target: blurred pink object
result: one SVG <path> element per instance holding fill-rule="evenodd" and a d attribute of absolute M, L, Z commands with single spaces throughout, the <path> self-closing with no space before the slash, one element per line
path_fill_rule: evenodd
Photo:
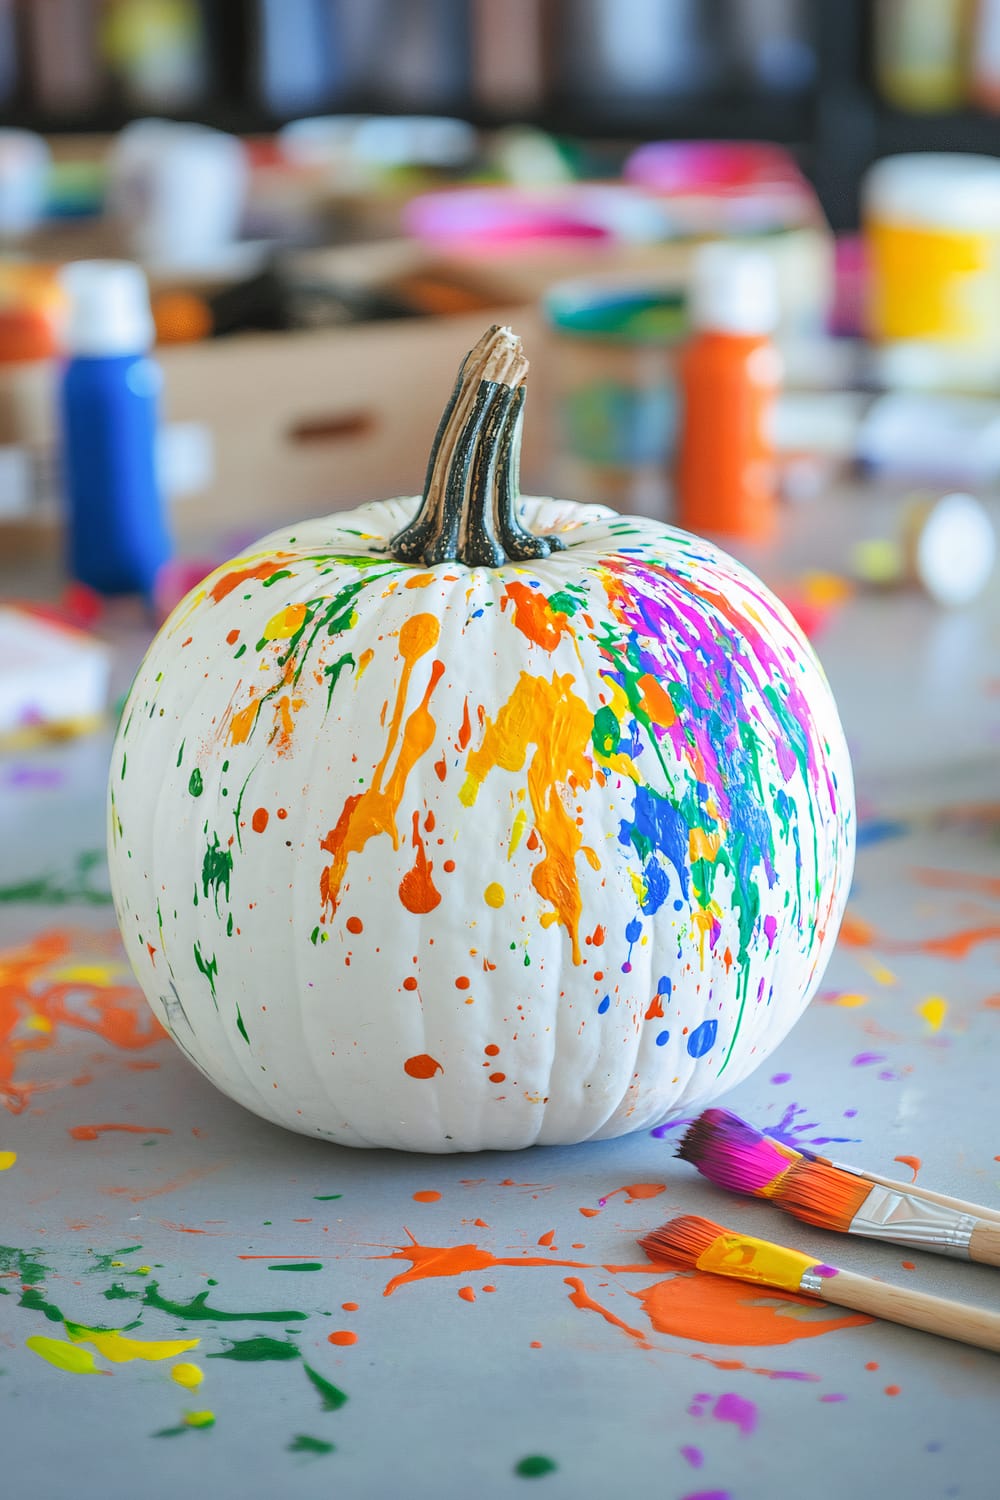
<path fill-rule="evenodd" d="M 829 321 L 829 333 L 839 337 L 861 338 L 864 325 L 866 297 L 867 259 L 862 235 L 839 235 L 835 243 L 834 276 L 834 298 Z"/>
<path fill-rule="evenodd" d="M 226 558 L 220 557 L 213 559 L 170 559 L 158 570 L 153 591 L 153 609 L 157 624 L 161 624 L 182 599 Z"/>
<path fill-rule="evenodd" d="M 412 200 L 404 210 L 404 228 L 417 238 L 440 247 L 469 251 L 528 246 L 537 248 L 540 243 L 639 241 L 658 240 L 667 232 L 667 220 L 653 199 L 625 185 L 592 183 L 536 191 L 512 187 L 457 189 L 422 195 Z"/>

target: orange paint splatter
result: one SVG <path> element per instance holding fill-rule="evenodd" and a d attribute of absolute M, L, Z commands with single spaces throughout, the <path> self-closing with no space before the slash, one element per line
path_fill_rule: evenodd
<path fill-rule="evenodd" d="M 403 989 L 407 991 L 415 991 L 418 987 L 418 982 L 416 978 L 412 976 L 407 976 L 403 981 Z"/>
<path fill-rule="evenodd" d="M 535 1349 L 539 1349 L 543 1347 L 542 1341 L 531 1341 L 529 1347 Z"/>
<path fill-rule="evenodd" d="M 543 856 L 532 871 L 532 885 L 553 910 L 542 917 L 543 924 L 559 921 L 571 939 L 573 963 L 581 963 L 578 929 L 583 905 L 575 863 L 577 854 L 583 849 L 582 834 L 567 809 L 565 797 L 571 779 L 584 789 L 591 785 L 593 770 L 587 751 L 594 716 L 584 701 L 572 691 L 574 677 L 554 675 L 551 681 L 522 672 L 508 702 L 502 706 L 495 720 L 487 719 L 481 744 L 467 756 L 467 778 L 459 797 L 465 806 L 473 806 L 483 781 L 495 767 L 511 773 L 524 769 L 529 745 L 536 747 L 527 768 L 527 788 L 534 820 L 533 832 L 543 849 Z"/>
<path fill-rule="evenodd" d="M 404 1063 L 404 1071 L 412 1078 L 425 1080 L 431 1078 L 438 1072 L 443 1072 L 443 1067 L 437 1060 L 427 1054 L 418 1054 L 407 1059 Z"/>
<path fill-rule="evenodd" d="M 215 602 L 219 602 L 242 584 L 254 580 L 266 580 L 282 569 L 288 554 L 277 554 L 275 557 L 254 566 L 223 573 L 208 590 L 208 596 Z"/>
<path fill-rule="evenodd" d="M 963 872 L 932 869 L 933 868 L 919 868 L 913 871 L 918 881 L 925 885 L 940 888 L 975 892 L 1000 898 L 1000 877 L 989 876 Z"/>
<path fill-rule="evenodd" d="M 962 930 L 936 938 L 903 943 L 895 942 L 888 945 L 893 952 L 921 952 L 956 959 L 963 959 L 976 947 L 984 943 L 1000 940 L 1000 924 L 994 923 Z"/>
<path fill-rule="evenodd" d="M 901 1390 L 901 1386 L 894 1384 L 889 1384 L 884 1389 L 884 1393 L 888 1396 L 893 1397 L 899 1394 Z"/>
<path fill-rule="evenodd" d="M 645 1014 L 645 1019 L 649 1020 L 664 1017 L 664 1012 L 662 1006 L 660 994 L 656 994 L 653 998 Z"/>
<path fill-rule="evenodd" d="M 341 1305 L 343 1310 L 352 1312 L 358 1310 L 359 1305 L 355 1302 L 346 1302 Z"/>
<path fill-rule="evenodd" d="M 79 1141 L 90 1141 L 97 1140 L 101 1134 L 108 1132 L 122 1132 L 147 1135 L 152 1134 L 169 1134 L 173 1132 L 168 1128 L 162 1127 L 147 1127 L 125 1123 L 105 1123 L 93 1125 L 80 1125 L 69 1128 L 68 1132 L 73 1139 Z"/>
<path fill-rule="evenodd" d="M 415 850 L 415 864 L 401 879 L 398 889 L 400 901 L 407 910 L 415 914 L 427 914 L 439 905 L 441 897 L 433 882 L 433 862 L 428 860 L 419 825 L 419 813 L 415 810 L 412 816 L 412 843 Z"/>
<path fill-rule="evenodd" d="M 390 1255 L 373 1258 L 388 1260 L 396 1259 L 410 1261 L 410 1269 L 392 1278 L 384 1290 L 383 1296 L 391 1295 L 402 1286 L 419 1280 L 466 1275 L 499 1266 L 530 1267 L 564 1267 L 576 1269 L 594 1269 L 592 1263 L 526 1256 L 510 1257 L 497 1257 L 473 1244 L 449 1246 L 427 1246 L 418 1242 L 407 1228 L 410 1244 L 396 1249 Z M 648 1266 L 602 1268 L 620 1270 L 649 1270 Z"/>
<path fill-rule="evenodd" d="M 899 1155 L 894 1157 L 894 1161 L 910 1167 L 912 1174 L 911 1182 L 916 1182 L 918 1173 L 922 1165 L 922 1159 L 916 1156 L 908 1155 Z"/>
<path fill-rule="evenodd" d="M 458 1290 L 458 1296 L 468 1302 L 475 1302 L 476 1298 L 474 1290 L 471 1286 L 465 1285 Z"/>
<path fill-rule="evenodd" d="M 455 988 L 461 990 L 467 990 L 470 988 L 471 982 L 467 976 L 459 976 L 455 981 Z"/>
<path fill-rule="evenodd" d="M 636 1201 L 647 1200 L 657 1196 L 666 1190 L 666 1185 L 657 1183 L 638 1183 L 621 1187 L 598 1199 L 601 1208 L 613 1197 L 623 1192 L 626 1196 L 626 1202 L 631 1203 Z"/>
<path fill-rule="evenodd" d="M 553 1229 L 540 1236 L 537 1242 L 540 1246 L 552 1246 L 554 1241 L 555 1233 Z"/>
<path fill-rule="evenodd" d="M 565 1284 L 571 1288 L 570 1299 L 574 1306 L 586 1310 L 595 1312 L 611 1325 L 617 1327 L 637 1342 L 638 1346 L 645 1349 L 653 1348 L 643 1332 L 630 1326 L 591 1297 L 580 1278 L 565 1278 Z"/>
<path fill-rule="evenodd" d="M 414 1201 L 422 1203 L 431 1203 L 440 1201 L 442 1195 L 439 1191 L 433 1190 L 421 1190 L 412 1195 Z"/>
<path fill-rule="evenodd" d="M 516 628 L 530 641 L 550 653 L 557 647 L 564 633 L 572 639 L 573 629 L 568 617 L 563 612 L 551 609 L 547 600 L 540 590 L 533 589 L 520 582 L 509 583 L 505 591 L 514 606 L 513 621 Z"/>
<path fill-rule="evenodd" d="M 107 1043 L 124 1050 L 139 1050 L 159 1042 L 166 1034 L 147 1007 L 139 989 L 115 983 L 114 976 L 124 966 L 118 934 L 101 935 L 86 931 L 51 930 L 40 933 L 23 945 L 0 953 L 0 1098 L 11 1113 L 18 1114 L 26 1108 L 34 1089 L 46 1086 L 42 1081 L 30 1084 L 15 1081 L 19 1060 L 24 1053 L 46 1051 L 57 1038 L 60 1025 L 98 1035 Z"/>
<path fill-rule="evenodd" d="M 327 1337 L 329 1343 L 339 1346 L 350 1346 L 355 1344 L 358 1340 L 358 1336 L 356 1332 L 345 1330 L 338 1330 L 330 1333 Z"/>
<path fill-rule="evenodd" d="M 345 926 L 348 932 L 354 935 L 360 935 L 363 931 L 363 922 L 358 916 L 352 916 L 347 919 Z"/>
<path fill-rule="evenodd" d="M 433 743 L 436 726 L 429 710 L 430 699 L 445 669 L 441 661 L 432 663 L 429 681 L 421 702 L 403 722 L 410 681 L 416 663 L 436 646 L 440 630 L 438 619 L 428 614 L 417 614 L 406 620 L 399 631 L 399 651 L 403 664 L 383 756 L 376 767 L 368 789 L 347 799 L 336 826 L 321 840 L 321 848 L 332 856 L 330 865 L 321 873 L 320 892 L 323 905 L 335 911 L 351 854 L 360 852 L 371 838 L 384 833 L 390 836 L 395 850 L 400 846 L 396 817 L 411 770 Z M 383 786 L 389 762 L 399 741 L 399 750 L 394 768 Z"/>
<path fill-rule="evenodd" d="M 600 1209 L 585 1207 L 581 1207 L 578 1211 L 582 1216 L 589 1217 L 599 1216 Z"/>
<path fill-rule="evenodd" d="M 469 708 L 468 697 L 464 701 L 462 722 L 461 723 L 458 736 L 458 744 L 459 748 L 464 750 L 469 744 L 471 737 L 471 722 Z"/>

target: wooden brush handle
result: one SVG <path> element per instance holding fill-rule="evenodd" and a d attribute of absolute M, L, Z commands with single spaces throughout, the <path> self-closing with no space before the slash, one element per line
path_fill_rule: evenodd
<path fill-rule="evenodd" d="M 823 1295 L 825 1300 L 850 1309 L 995 1352 L 1000 1353 L 1000 1314 L 872 1279 L 840 1269 L 836 1275 L 824 1281 Z"/>
<path fill-rule="evenodd" d="M 980 1222 L 972 1232 L 969 1245 L 969 1256 L 972 1261 L 994 1266 L 1000 1266 L 1000 1224 Z"/>
<path fill-rule="evenodd" d="M 981 1220 L 1000 1224 L 1000 1211 L 924 1188 L 918 1184 L 908 1184 L 901 1181 L 866 1171 L 862 1174 L 867 1180 L 916 1198 L 920 1198 L 971 1216 Z"/>

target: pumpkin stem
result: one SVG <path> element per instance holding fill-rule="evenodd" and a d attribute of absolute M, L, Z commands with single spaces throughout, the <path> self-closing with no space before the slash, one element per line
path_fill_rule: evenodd
<path fill-rule="evenodd" d="M 420 510 L 414 520 L 393 539 L 388 550 L 399 561 L 429 565 L 458 561 L 468 566 L 501 567 L 504 563 L 544 557 L 564 546 L 559 537 L 534 535 L 518 519 L 520 439 L 528 365 L 519 338 L 509 329 L 493 325 L 462 361 L 454 390 L 444 412 L 431 449 Z"/>

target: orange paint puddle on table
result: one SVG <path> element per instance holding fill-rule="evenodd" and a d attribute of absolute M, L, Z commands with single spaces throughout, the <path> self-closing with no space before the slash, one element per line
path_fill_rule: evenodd
<path fill-rule="evenodd" d="M 656 1331 L 703 1343 L 742 1346 L 779 1346 L 839 1329 L 867 1325 L 874 1319 L 862 1314 L 832 1311 L 828 1304 L 793 1292 L 773 1291 L 702 1272 L 685 1270 L 640 1292 L 632 1293 L 641 1303 Z"/>
<path fill-rule="evenodd" d="M 330 1333 L 327 1337 L 327 1341 L 334 1345 L 346 1347 L 354 1345 L 358 1340 L 358 1334 L 349 1330 L 338 1330 Z"/>
<path fill-rule="evenodd" d="M 384 1260 L 408 1260 L 411 1269 L 392 1278 L 382 1295 L 391 1296 L 399 1287 L 420 1280 L 465 1275 L 498 1266 L 523 1267 L 563 1267 L 575 1269 L 602 1269 L 613 1272 L 640 1272 L 657 1268 L 647 1265 L 634 1264 L 619 1266 L 606 1265 L 597 1267 L 593 1263 L 528 1256 L 498 1257 L 472 1243 L 452 1246 L 429 1246 L 421 1244 L 407 1227 L 405 1231 L 410 1241 L 409 1245 L 395 1248 L 390 1254 L 372 1258 Z"/>
<path fill-rule="evenodd" d="M 109 1132 L 119 1132 L 145 1135 L 156 1134 L 164 1135 L 173 1133 L 171 1129 L 164 1127 L 150 1127 L 125 1123 L 104 1123 L 91 1125 L 80 1125 L 68 1128 L 68 1132 L 72 1139 L 79 1141 L 95 1141 L 103 1134 Z"/>
<path fill-rule="evenodd" d="M 399 630 L 399 651 L 403 664 L 383 754 L 366 789 L 347 798 L 335 827 L 320 841 L 320 847 L 332 857 L 320 876 L 320 894 L 324 908 L 323 920 L 336 909 L 351 854 L 362 852 L 370 838 L 388 833 L 396 850 L 400 841 L 395 819 L 412 769 L 432 745 L 437 727 L 429 709 L 430 699 L 445 669 L 440 659 L 432 663 L 428 684 L 419 704 L 403 722 L 411 678 L 417 662 L 436 646 L 441 628 L 437 619 L 429 614 L 417 614 L 407 619 Z M 382 786 L 398 741 L 399 749 L 394 768 Z"/>
<path fill-rule="evenodd" d="M 57 1039 L 59 1026 L 92 1033 L 122 1051 L 140 1050 L 158 1043 L 167 1035 L 147 1007 L 139 989 L 116 982 L 124 967 L 118 933 L 98 934 L 84 930 L 54 929 L 42 932 L 20 947 L 0 952 L 0 1098 L 12 1114 L 23 1113 L 35 1091 L 49 1085 L 17 1081 L 18 1061 L 24 1053 L 48 1050 Z"/>
<path fill-rule="evenodd" d="M 471 1286 L 463 1286 L 458 1291 L 458 1296 L 465 1301 L 472 1303 L 476 1300 L 475 1292 Z"/>
<path fill-rule="evenodd" d="M 210 1237 L 221 1237 L 225 1231 L 211 1230 L 185 1225 L 181 1223 L 160 1219 L 156 1221 L 163 1227 L 174 1232 L 198 1235 L 206 1235 Z"/>
<path fill-rule="evenodd" d="M 912 1174 L 911 1182 L 916 1182 L 918 1173 L 922 1165 L 922 1161 L 920 1157 L 911 1155 L 896 1155 L 893 1160 L 911 1168 Z"/>
<path fill-rule="evenodd" d="M 414 1201 L 421 1203 L 432 1203 L 440 1201 L 442 1195 L 439 1191 L 433 1190 L 422 1190 L 415 1192 L 412 1196 Z"/>
<path fill-rule="evenodd" d="M 653 1347 L 643 1332 L 628 1325 L 620 1318 L 591 1297 L 580 1278 L 570 1277 L 563 1280 L 571 1288 L 570 1299 L 573 1305 L 581 1309 L 595 1312 L 611 1325 L 618 1328 L 631 1338 L 635 1340 L 640 1348 L 649 1349 Z"/>

